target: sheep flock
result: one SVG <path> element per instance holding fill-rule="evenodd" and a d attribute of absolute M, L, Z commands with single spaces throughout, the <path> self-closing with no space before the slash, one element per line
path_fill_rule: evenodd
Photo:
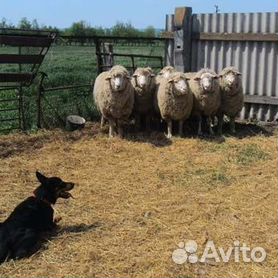
<path fill-rule="evenodd" d="M 115 135 L 124 136 L 123 127 L 134 122 L 137 131 L 143 128 L 150 132 L 152 123 L 160 124 L 163 120 L 167 126 L 166 136 L 170 139 L 173 133 L 173 122 L 178 122 L 178 135 L 182 137 L 184 134 L 186 120 L 195 118 L 198 136 L 204 134 L 204 121 L 210 135 L 214 135 L 213 125 L 217 125 L 217 131 L 218 135 L 222 135 L 222 128 L 224 116 L 229 120 L 231 133 L 235 133 L 235 118 L 239 113 L 243 106 L 243 95 L 241 74 L 235 67 L 227 67 L 217 74 L 213 70 L 206 68 L 202 69 L 197 72 L 190 72 L 184 73 L 176 71 L 173 67 L 169 66 L 165 67 L 156 75 L 150 67 L 137 68 L 131 76 L 126 68 L 120 65 L 115 65 L 109 70 L 98 75 L 94 83 L 93 90 L 93 97 L 96 106 L 101 115 L 101 129 L 107 121 L 109 128 L 109 137 L 114 137 Z"/>

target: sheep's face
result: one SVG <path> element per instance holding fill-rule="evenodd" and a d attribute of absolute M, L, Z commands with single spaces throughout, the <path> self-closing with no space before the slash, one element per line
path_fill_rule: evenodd
<path fill-rule="evenodd" d="M 240 80 L 239 81 L 240 77 L 241 74 L 237 72 L 230 72 L 222 76 L 223 82 L 229 89 L 235 89 L 239 86 Z M 231 90 L 231 93 L 235 93 L 238 91 L 236 90 Z"/>
<path fill-rule="evenodd" d="M 206 92 L 211 92 L 213 90 L 215 79 L 219 78 L 218 77 L 209 73 L 203 73 L 200 78 L 195 78 L 195 80 L 199 80 L 201 88 Z"/>
<path fill-rule="evenodd" d="M 178 79 L 170 79 L 169 82 L 172 82 L 174 87 L 174 91 L 176 95 L 184 95 L 188 93 L 188 84 L 186 79 L 180 78 L 176 78 Z"/>
<path fill-rule="evenodd" d="M 165 78 L 169 78 L 170 74 L 171 76 L 171 71 L 168 70 L 164 72 L 163 71 L 162 76 Z"/>
<path fill-rule="evenodd" d="M 141 88 L 142 89 L 146 88 L 147 87 L 151 84 L 152 80 L 152 79 L 154 76 L 155 75 L 148 72 L 144 72 L 146 73 L 142 73 L 138 74 L 136 73 L 132 76 L 137 79 L 136 80 L 137 86 Z"/>
<path fill-rule="evenodd" d="M 229 73 L 222 78 L 224 78 L 225 84 L 226 84 L 230 87 L 233 87 L 234 83 L 235 85 L 236 79 L 236 75 L 231 72 Z"/>
<path fill-rule="evenodd" d="M 169 66 L 170 67 L 166 67 L 161 70 L 159 74 L 161 76 L 164 78 L 168 79 L 169 78 L 171 74 L 175 72 L 175 69 L 174 68 Z"/>
<path fill-rule="evenodd" d="M 124 75 L 120 74 L 117 74 L 113 75 L 110 79 L 110 83 L 113 91 L 118 92 L 124 90 L 126 86 L 128 77 Z"/>

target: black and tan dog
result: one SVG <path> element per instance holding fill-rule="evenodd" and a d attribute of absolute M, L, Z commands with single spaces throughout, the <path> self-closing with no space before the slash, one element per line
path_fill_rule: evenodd
<path fill-rule="evenodd" d="M 13 259 L 18 259 L 29 256 L 38 250 L 42 242 L 42 238 L 45 233 L 53 231 L 56 227 L 56 222 L 53 217 L 54 211 L 52 207 L 56 202 L 58 198 L 68 199 L 73 196 L 68 192 L 73 189 L 74 184 L 70 182 L 65 182 L 57 177 L 47 177 L 36 171 L 36 175 L 41 185 L 35 189 L 33 196 L 29 197 L 17 206 L 8 218 L 4 222 L 0 224 L 0 263 L 6 260 Z"/>

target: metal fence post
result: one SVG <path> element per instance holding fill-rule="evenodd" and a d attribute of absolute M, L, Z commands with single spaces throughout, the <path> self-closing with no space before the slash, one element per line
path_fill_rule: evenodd
<path fill-rule="evenodd" d="M 19 108 L 19 121 L 20 129 L 24 131 L 26 130 L 25 114 L 24 111 L 24 104 L 23 91 L 22 84 L 20 84 L 19 88 L 18 86 L 18 90 Z M 20 55 L 22 54 L 22 50 L 20 46 L 18 49 L 18 54 Z M 22 70 L 22 66 L 23 65 L 19 64 L 19 71 L 21 74 Z"/>
<path fill-rule="evenodd" d="M 43 82 L 45 77 L 47 77 L 47 76 L 44 72 L 40 72 L 41 76 L 40 82 L 38 87 L 37 100 L 37 128 L 41 128 L 42 126 L 41 121 L 42 123 L 42 106 L 41 104 L 42 96 L 44 92 Z"/>

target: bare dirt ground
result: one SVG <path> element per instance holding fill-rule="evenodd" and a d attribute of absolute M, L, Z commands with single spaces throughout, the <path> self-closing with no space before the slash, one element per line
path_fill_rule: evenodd
<path fill-rule="evenodd" d="M 149 136 L 142 135 L 130 135 L 126 140 L 108 139 L 106 134 L 100 134 L 97 124 L 91 125 L 81 132 L 43 131 L 33 135 L 16 134 L 0 137 L 0 221 L 4 220 L 18 203 L 30 195 L 38 184 L 35 178 L 35 171 L 39 170 L 49 176 L 54 175 L 77 184 L 73 192 L 75 199 L 59 201 L 56 207 L 56 214 L 62 217 L 58 234 L 46 243 L 41 251 L 29 258 L 18 261 L 6 262 L 0 266 L 0 277 L 274 277 L 277 273 L 277 134 L 248 126 L 242 126 L 238 137 L 227 137 L 223 140 L 188 138 L 174 138 L 171 142 L 165 139 L 162 133 L 153 133 Z M 176 264 L 172 260 L 172 252 L 178 248 L 178 243 L 194 239 L 198 244 L 197 255 L 201 255 L 207 242 L 212 239 L 216 247 L 229 248 L 236 240 L 253 248 L 259 246 L 264 248 L 267 254 L 266 261 L 259 263 L 235 262 L 232 258 L 228 263 L 208 261 L 204 262 Z"/>

